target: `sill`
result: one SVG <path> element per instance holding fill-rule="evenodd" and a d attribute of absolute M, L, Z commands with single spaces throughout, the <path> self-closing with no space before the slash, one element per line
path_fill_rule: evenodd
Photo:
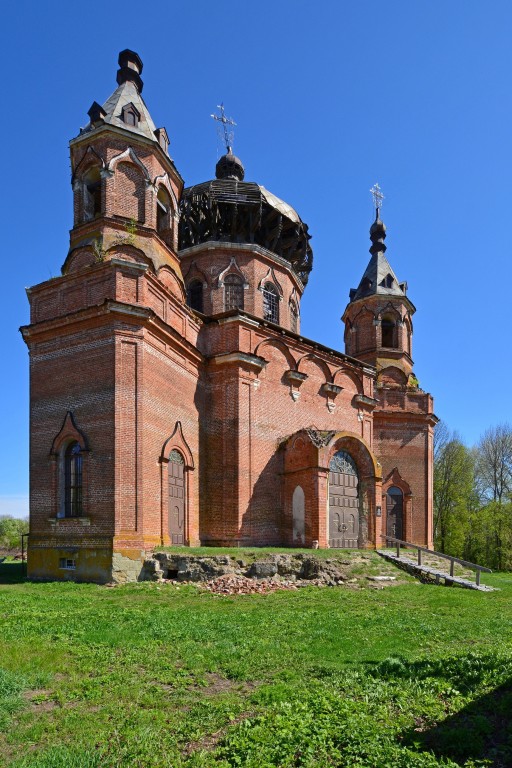
<path fill-rule="evenodd" d="M 83 526 L 90 526 L 91 522 L 90 517 L 86 516 L 73 516 L 71 517 L 52 517 L 48 518 L 48 522 L 53 526 L 57 526 L 62 523 L 66 523 L 68 521 L 76 521 Z"/>

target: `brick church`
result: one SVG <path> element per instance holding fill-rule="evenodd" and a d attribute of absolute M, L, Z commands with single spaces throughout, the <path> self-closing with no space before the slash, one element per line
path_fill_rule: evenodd
<path fill-rule="evenodd" d="M 386 230 L 378 211 L 370 230 L 370 259 L 357 288 L 352 289 L 343 315 L 345 354 L 308 339 L 301 327 L 301 300 L 313 266 L 308 228 L 295 210 L 258 183 L 246 181 L 243 164 L 230 150 L 217 162 L 214 179 L 187 188 L 169 154 L 166 128 L 156 128 L 142 96 L 142 62 L 137 54 L 127 49 L 120 54 L 116 89 L 103 105 L 91 105 L 88 124 L 70 144 L 75 219 L 61 276 L 28 289 L 31 323 L 21 329 L 30 354 L 30 528 L 27 570 L 30 578 L 69 578 L 102 582 L 139 576 L 146 551 L 163 545 L 260 546 L 363 548 L 380 546 L 382 533 L 425 545 L 432 545 L 433 399 L 418 387 L 411 356 L 414 306 L 386 257 Z"/>

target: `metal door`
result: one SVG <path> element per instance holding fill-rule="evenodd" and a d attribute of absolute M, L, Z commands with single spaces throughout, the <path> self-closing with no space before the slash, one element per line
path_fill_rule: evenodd
<path fill-rule="evenodd" d="M 344 451 L 340 451 L 335 454 L 330 463 L 329 480 L 329 546 L 335 548 L 357 548 L 359 533 L 359 508 L 358 477 L 356 465 L 351 456 Z"/>
<path fill-rule="evenodd" d="M 386 528 L 386 535 L 403 540 L 403 494 L 400 488 L 393 486 L 388 489 L 386 496 L 386 513 L 387 517 Z"/>
<path fill-rule="evenodd" d="M 172 450 L 169 456 L 168 472 L 169 488 L 168 506 L 169 528 L 169 533 L 172 544 L 184 544 L 185 524 L 185 493 L 184 470 L 184 461 L 182 456 L 178 451 Z"/>

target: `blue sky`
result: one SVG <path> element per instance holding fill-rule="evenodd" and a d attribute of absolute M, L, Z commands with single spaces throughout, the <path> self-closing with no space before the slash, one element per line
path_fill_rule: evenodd
<path fill-rule="evenodd" d="M 68 142 L 87 121 L 87 112 L 94 99 L 102 104 L 115 88 L 118 51 L 128 46 L 143 58 L 144 97 L 157 126 L 165 125 L 171 140 L 170 152 L 187 185 L 211 178 L 221 149 L 210 115 L 222 100 L 237 123 L 234 149 L 246 166 L 246 180 L 257 181 L 296 208 L 313 235 L 314 267 L 302 305 L 302 333 L 342 351 L 341 313 L 367 265 L 372 206 L 368 189 L 378 181 L 386 197 L 382 215 L 388 228 L 387 255 L 399 279 L 408 281 L 410 298 L 416 306 L 413 355 L 421 386 L 434 394 L 437 414 L 471 446 L 488 426 L 512 419 L 509 393 L 512 360 L 507 308 L 510 301 L 511 122 L 512 102 L 510 95 L 512 4 L 504 0 L 431 0 L 428 4 L 413 0 L 318 0 L 260 0 L 256 3 L 197 0 L 150 5 L 133 2 L 22 2 L 9 3 L 1 24 L 2 76 L 3 231 L 2 238 L 3 317 L 2 439 L 0 469 L 0 514 L 25 514 L 28 484 L 28 356 L 17 327 L 29 321 L 25 288 L 59 274 L 67 249 L 72 216 Z"/>

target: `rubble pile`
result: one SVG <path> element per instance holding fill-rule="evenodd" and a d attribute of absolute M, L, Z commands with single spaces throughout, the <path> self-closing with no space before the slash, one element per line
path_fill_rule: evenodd
<path fill-rule="evenodd" d="M 294 582 L 278 580 L 258 580 L 234 574 L 226 574 L 201 585 L 202 589 L 218 595 L 268 594 L 280 590 L 294 590 L 298 589 L 298 585 Z"/>
<path fill-rule="evenodd" d="M 208 591 L 218 594 L 263 594 L 282 589 L 294 590 L 304 586 L 337 586 L 346 582 L 351 585 L 355 580 L 348 577 L 346 566 L 350 566 L 353 562 L 336 558 L 321 558 L 305 553 L 267 555 L 250 563 L 231 555 L 201 556 L 186 555 L 163 552 L 155 552 L 144 564 L 143 580 L 175 583 L 199 583 Z"/>

